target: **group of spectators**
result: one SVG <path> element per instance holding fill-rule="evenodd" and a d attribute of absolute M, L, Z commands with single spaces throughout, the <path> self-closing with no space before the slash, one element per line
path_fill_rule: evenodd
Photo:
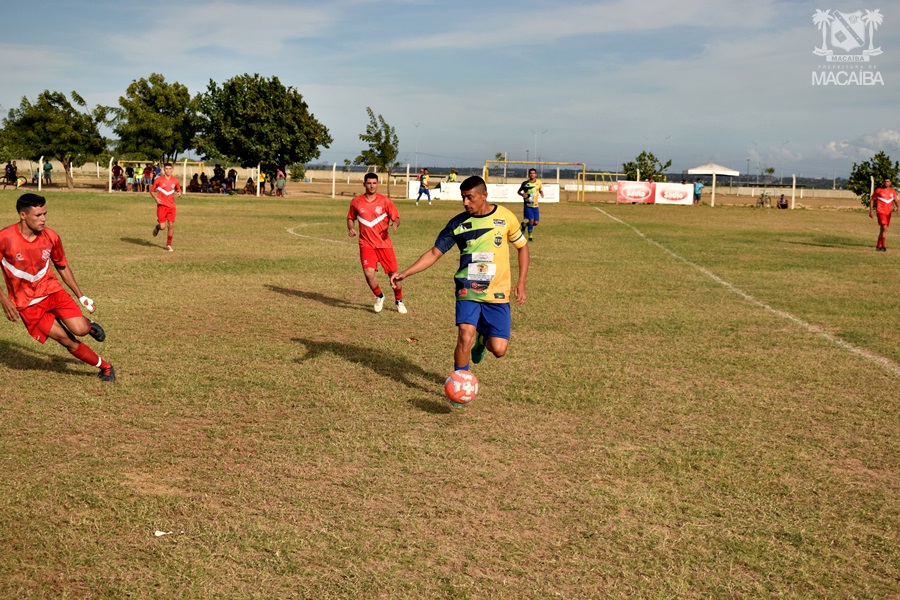
<path fill-rule="evenodd" d="M 216 164 L 213 170 L 213 177 L 209 178 L 204 171 L 193 175 L 187 187 L 187 191 L 193 193 L 207 193 L 224 194 L 233 193 L 236 187 L 237 171 L 233 168 L 226 171 L 220 164 Z"/>
<path fill-rule="evenodd" d="M 23 175 L 19 175 L 16 160 L 7 161 L 5 168 L 4 183 L 4 190 L 8 185 L 12 185 L 18 188 L 26 184 L 27 178 Z M 48 159 L 41 168 L 40 165 L 34 169 L 31 181 L 35 186 L 42 178 L 45 185 L 52 183 L 52 164 Z"/>
<path fill-rule="evenodd" d="M 187 192 L 196 193 L 229 194 L 238 193 L 237 182 L 238 173 L 233 167 L 227 171 L 220 164 L 216 164 L 211 178 L 205 172 L 195 173 L 187 185 Z M 112 189 L 122 191 L 137 191 L 141 192 L 149 190 L 155 178 L 162 173 L 159 163 L 147 163 L 140 174 L 130 164 L 124 168 L 115 161 L 112 169 Z M 266 195 L 266 180 L 270 186 L 269 194 L 280 197 L 284 196 L 286 177 L 282 169 L 278 168 L 274 174 L 260 173 L 260 191 Z M 251 176 L 247 181 L 240 193 L 256 195 L 256 184 Z"/>
<path fill-rule="evenodd" d="M 112 175 L 111 189 L 115 191 L 140 192 L 149 191 L 152 184 L 155 178 L 162 174 L 162 169 L 158 163 L 146 163 L 142 169 L 139 163 L 136 167 L 128 163 L 124 168 L 115 160 L 111 169 Z"/>

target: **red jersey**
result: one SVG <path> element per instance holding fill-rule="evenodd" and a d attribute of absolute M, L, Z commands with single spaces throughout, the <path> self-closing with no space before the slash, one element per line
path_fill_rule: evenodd
<path fill-rule="evenodd" d="M 52 293 L 63 290 L 62 285 L 56 277 L 51 265 L 65 267 L 67 263 L 62 244 L 58 234 L 46 227 L 31 241 L 26 240 L 19 231 L 19 224 L 17 223 L 0 230 L 0 254 L 4 277 L 9 297 L 19 310 L 39 302 Z"/>
<path fill-rule="evenodd" d="M 347 217 L 348 220 L 357 220 L 359 224 L 359 245 L 375 248 L 392 248 L 392 242 L 389 236 L 389 222 L 399 220 L 399 213 L 391 199 L 380 194 L 376 194 L 374 199 L 370 201 L 363 195 L 355 197 L 351 202 Z"/>
<path fill-rule="evenodd" d="M 181 187 L 177 177 L 170 177 L 160 176 L 155 179 L 151 186 L 150 192 L 152 196 L 154 191 L 159 192 L 154 196 L 160 205 L 168 207 L 174 207 L 175 203 L 174 196 L 176 192 L 181 193 Z"/>
<path fill-rule="evenodd" d="M 888 214 L 892 212 L 894 202 L 898 201 L 898 193 L 892 188 L 877 188 L 872 195 L 872 201 L 875 202 L 875 206 L 876 212 L 883 214 Z"/>

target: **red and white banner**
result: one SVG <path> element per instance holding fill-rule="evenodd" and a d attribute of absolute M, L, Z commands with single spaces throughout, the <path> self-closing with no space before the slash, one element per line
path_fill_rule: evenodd
<path fill-rule="evenodd" d="M 692 205 L 693 186 L 689 184 L 639 182 L 635 181 L 618 181 L 616 185 L 617 199 L 618 203 L 646 203 Z"/>
<path fill-rule="evenodd" d="M 693 185 L 689 184 L 663 183 L 655 183 L 655 203 L 660 204 L 668 204 L 693 205 Z"/>
<path fill-rule="evenodd" d="M 617 202 L 624 203 L 654 203 L 654 184 L 646 182 L 628 181 L 617 181 Z"/>

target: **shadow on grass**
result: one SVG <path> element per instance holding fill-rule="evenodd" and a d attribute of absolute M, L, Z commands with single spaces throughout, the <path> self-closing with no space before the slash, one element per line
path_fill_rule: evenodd
<path fill-rule="evenodd" d="M 307 353 L 304 357 L 295 360 L 300 363 L 317 358 L 323 354 L 329 353 L 367 368 L 382 376 L 392 379 L 405 386 L 426 393 L 428 397 L 415 399 L 409 402 L 415 407 L 428 413 L 448 413 L 452 410 L 443 400 L 443 396 L 438 393 L 442 389 L 445 377 L 437 373 L 427 372 L 418 365 L 408 360 L 392 356 L 382 351 L 377 351 L 372 349 L 334 341 L 319 341 L 302 338 L 292 338 L 292 340 L 305 346 Z M 412 379 L 415 378 L 425 380 L 434 385 L 424 385 Z"/>
<path fill-rule="evenodd" d="M 352 303 L 342 299 L 332 297 L 315 292 L 310 292 L 271 285 L 265 285 L 269 290 L 283 295 L 297 297 L 318 302 L 332 307 L 359 310 L 368 312 L 372 309 L 368 306 Z"/>
<path fill-rule="evenodd" d="M 801 241 L 797 240 L 787 242 L 793 244 L 817 247 L 836 248 L 861 248 L 874 247 L 874 243 L 870 244 L 857 239 L 834 236 L 818 236 L 810 239 Z"/>
<path fill-rule="evenodd" d="M 147 247 L 153 247 L 155 248 L 160 247 L 159 244 L 156 244 L 148 240 L 138 238 L 128 237 L 123 237 L 119 239 L 124 242 L 130 243 L 136 245 Z"/>
<path fill-rule="evenodd" d="M 96 372 L 81 369 L 82 362 L 72 357 L 61 346 L 57 349 L 67 355 L 47 355 L 39 353 L 34 349 L 15 343 L 0 341 L 0 362 L 13 370 L 25 370 L 52 371 L 58 373 L 72 375 L 83 375 L 96 376 Z M 49 339 L 47 344 L 59 345 Z"/>

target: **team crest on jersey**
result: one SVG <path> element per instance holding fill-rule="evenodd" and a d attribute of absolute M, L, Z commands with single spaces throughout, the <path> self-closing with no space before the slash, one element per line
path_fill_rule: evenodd
<path fill-rule="evenodd" d="M 375 209 L 376 214 L 380 215 L 383 211 L 384 210 L 383 207 L 379 206 L 376 206 Z"/>
<path fill-rule="evenodd" d="M 15 255 L 15 259 L 18 261 L 24 260 L 20 252 Z"/>
<path fill-rule="evenodd" d="M 503 242 L 503 238 L 502 234 L 496 234 L 494 238 L 494 244 L 497 248 L 501 246 Z"/>
<path fill-rule="evenodd" d="M 42 252 L 42 261 L 46 261 L 50 259 L 50 255 L 51 253 L 49 249 L 43 249 Z"/>

